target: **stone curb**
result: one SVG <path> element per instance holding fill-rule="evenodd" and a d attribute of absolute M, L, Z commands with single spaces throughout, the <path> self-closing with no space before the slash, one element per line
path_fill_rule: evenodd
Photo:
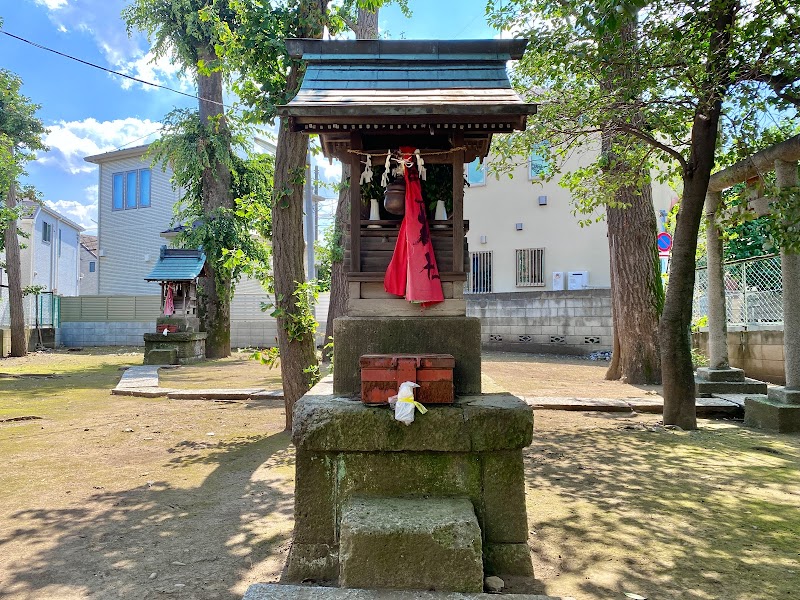
<path fill-rule="evenodd" d="M 159 386 L 158 370 L 163 367 L 144 365 L 146 366 L 133 366 L 125 369 L 116 387 L 111 390 L 112 395 L 152 398 L 165 396 L 169 399 L 243 400 L 262 399 L 283 400 L 283 390 L 267 390 L 263 388 L 225 389 L 188 389 L 164 388 Z"/>

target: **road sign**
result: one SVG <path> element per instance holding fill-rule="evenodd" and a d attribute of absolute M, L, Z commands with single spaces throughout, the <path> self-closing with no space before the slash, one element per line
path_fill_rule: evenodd
<path fill-rule="evenodd" d="M 658 249 L 660 253 L 667 253 L 671 250 L 672 246 L 672 236 L 667 232 L 660 232 L 657 237 L 657 243 Z"/>

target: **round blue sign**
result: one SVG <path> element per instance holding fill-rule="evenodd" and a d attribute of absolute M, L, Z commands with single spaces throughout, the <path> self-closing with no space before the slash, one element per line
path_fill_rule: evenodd
<path fill-rule="evenodd" d="M 664 252 L 668 252 L 672 247 L 672 236 L 667 232 L 660 232 L 657 237 L 657 243 L 659 251 Z"/>

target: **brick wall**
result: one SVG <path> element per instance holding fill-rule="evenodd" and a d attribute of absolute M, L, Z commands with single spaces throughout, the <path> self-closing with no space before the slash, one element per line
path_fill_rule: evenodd
<path fill-rule="evenodd" d="M 574 291 L 546 291 L 464 295 L 467 302 L 467 315 L 481 318 L 481 342 L 484 349 L 537 353 L 582 354 L 611 349 L 613 328 L 611 313 L 610 289 L 593 289 Z"/>
<path fill-rule="evenodd" d="M 785 385 L 784 338 L 783 330 L 748 330 L 746 331 L 729 331 L 727 341 L 730 362 L 731 366 L 743 369 L 747 376 L 778 385 Z M 693 345 L 708 356 L 708 331 L 692 334 Z"/>

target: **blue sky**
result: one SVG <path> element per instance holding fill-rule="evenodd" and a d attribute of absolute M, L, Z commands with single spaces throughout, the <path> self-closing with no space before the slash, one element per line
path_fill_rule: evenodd
<path fill-rule="evenodd" d="M 85 227 L 88 233 L 96 232 L 97 167 L 82 160 L 86 156 L 151 142 L 163 116 L 175 107 L 196 107 L 196 100 L 134 82 L 45 51 L 0 34 L 0 67 L 13 71 L 23 79 L 23 93 L 42 107 L 38 114 L 50 131 L 45 140 L 50 149 L 29 166 L 28 181 L 39 189 L 50 206 Z M 176 69 L 168 58 L 152 63 L 147 40 L 139 34 L 129 38 L 120 15 L 129 0 L 4 0 L 0 6 L 4 31 L 90 62 L 152 82 L 193 93 L 192 83 L 178 78 Z M 383 8 L 380 14 L 380 29 L 393 38 L 424 39 L 428 38 L 449 39 L 492 38 L 495 34 L 485 22 L 484 12 L 485 0 L 408 0 L 414 16 L 407 20 L 396 7 Z M 326 174 L 332 177 L 338 171 L 322 161 Z"/>

